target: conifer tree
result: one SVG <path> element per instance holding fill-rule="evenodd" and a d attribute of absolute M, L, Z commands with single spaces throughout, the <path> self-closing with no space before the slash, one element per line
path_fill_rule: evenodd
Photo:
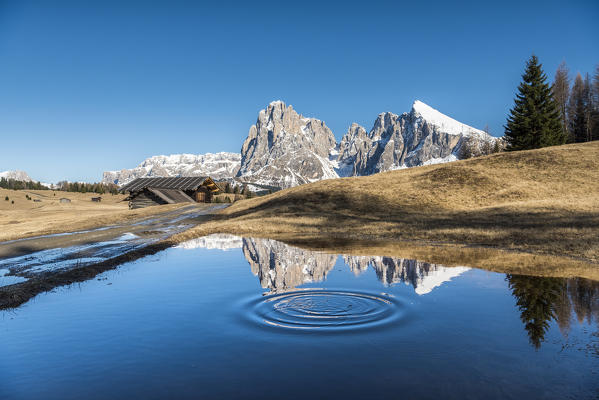
<path fill-rule="evenodd" d="M 551 321 L 556 318 L 556 303 L 561 299 L 561 292 L 564 288 L 563 281 L 558 278 L 544 278 L 520 275 L 507 274 L 506 278 L 513 295 L 517 299 L 516 303 L 521 313 L 520 318 L 529 337 L 530 342 L 536 349 L 540 348 Z"/>
<path fill-rule="evenodd" d="M 564 60 L 558 67 L 555 75 L 553 87 L 553 96 L 559 111 L 563 133 L 568 141 L 569 137 L 567 115 L 567 106 L 570 93 L 570 84 L 569 71 Z"/>
<path fill-rule="evenodd" d="M 559 112 L 553 97 L 552 89 L 547 82 L 547 78 L 536 56 L 532 55 L 527 62 L 525 72 L 522 76 L 523 80 L 518 87 L 518 93 L 514 102 L 514 106 L 510 112 L 505 127 L 505 136 L 507 143 L 506 151 L 533 149 L 566 143 L 562 129 Z"/>

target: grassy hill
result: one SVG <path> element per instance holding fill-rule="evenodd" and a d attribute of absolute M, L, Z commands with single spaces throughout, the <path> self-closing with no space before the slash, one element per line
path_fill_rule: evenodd
<path fill-rule="evenodd" d="M 223 232 L 275 238 L 295 242 L 310 238 L 340 242 L 362 240 L 399 240 L 449 243 L 521 251 L 536 254 L 570 256 L 593 262 L 599 262 L 599 141 L 526 151 L 499 154 L 445 164 L 426 166 L 377 174 L 373 176 L 327 180 L 284 190 L 268 196 L 241 201 L 222 211 L 216 220 L 195 228 L 181 235 L 178 240 L 212 232 Z"/>

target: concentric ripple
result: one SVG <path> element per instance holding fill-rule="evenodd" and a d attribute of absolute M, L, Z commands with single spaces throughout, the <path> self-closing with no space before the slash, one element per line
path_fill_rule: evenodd
<path fill-rule="evenodd" d="M 392 297 L 384 295 L 344 291 L 320 290 L 300 290 L 266 296 L 251 303 L 249 313 L 250 319 L 260 324 L 279 328 L 307 330 L 336 330 L 359 329 L 375 326 L 379 327 L 397 320 L 403 314 L 400 303 Z"/>

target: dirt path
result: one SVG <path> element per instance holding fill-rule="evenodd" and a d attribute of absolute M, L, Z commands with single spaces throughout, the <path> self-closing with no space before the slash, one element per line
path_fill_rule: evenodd
<path fill-rule="evenodd" d="M 0 242 L 0 309 L 16 307 L 38 294 L 57 287 L 89 279 L 104 271 L 114 268 L 123 263 L 163 250 L 171 245 L 167 240 L 171 236 L 212 218 L 212 214 L 225 206 L 195 204 L 116 225 L 107 226 L 90 230 L 41 236 L 4 242 Z"/>
<path fill-rule="evenodd" d="M 223 206 L 191 205 L 185 207 L 116 225 L 107 226 L 90 230 L 56 234 L 35 237 L 4 242 L 0 242 L 0 286 L 3 286 L 2 277 L 7 275 L 30 278 L 53 271 L 66 270 L 104 261 L 134 250 L 138 250 L 150 244 L 158 242 L 210 218 L 211 214 Z M 5 284 L 12 282 L 5 278 Z"/>

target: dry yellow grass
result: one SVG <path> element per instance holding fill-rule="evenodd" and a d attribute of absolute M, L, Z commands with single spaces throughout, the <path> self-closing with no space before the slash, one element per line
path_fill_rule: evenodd
<path fill-rule="evenodd" d="M 100 196 L 96 194 L 65 192 L 46 190 L 15 190 L 0 189 L 0 241 L 50 234 L 89 229 L 132 220 L 146 216 L 171 210 L 183 206 L 181 205 L 158 206 L 135 210 L 128 210 L 128 203 L 124 201 L 125 195 L 103 195 L 100 203 L 92 202 L 90 198 Z M 70 199 L 71 203 L 60 203 L 59 199 L 64 197 Z M 27 200 L 26 195 L 30 196 L 32 200 Z M 34 202 L 37 198 L 41 202 Z M 9 200 L 5 200 L 7 196 Z"/>
<path fill-rule="evenodd" d="M 574 257 L 587 262 L 599 262 L 599 141 L 585 144 L 574 144 L 529 151 L 506 153 L 446 164 L 427 166 L 384 173 L 371 176 L 322 181 L 286 190 L 264 197 L 240 201 L 220 213 L 216 219 L 177 236 L 173 240 L 181 240 L 209 233 L 220 232 L 293 240 L 300 237 L 351 239 L 404 240 L 474 245 L 537 254 Z"/>

